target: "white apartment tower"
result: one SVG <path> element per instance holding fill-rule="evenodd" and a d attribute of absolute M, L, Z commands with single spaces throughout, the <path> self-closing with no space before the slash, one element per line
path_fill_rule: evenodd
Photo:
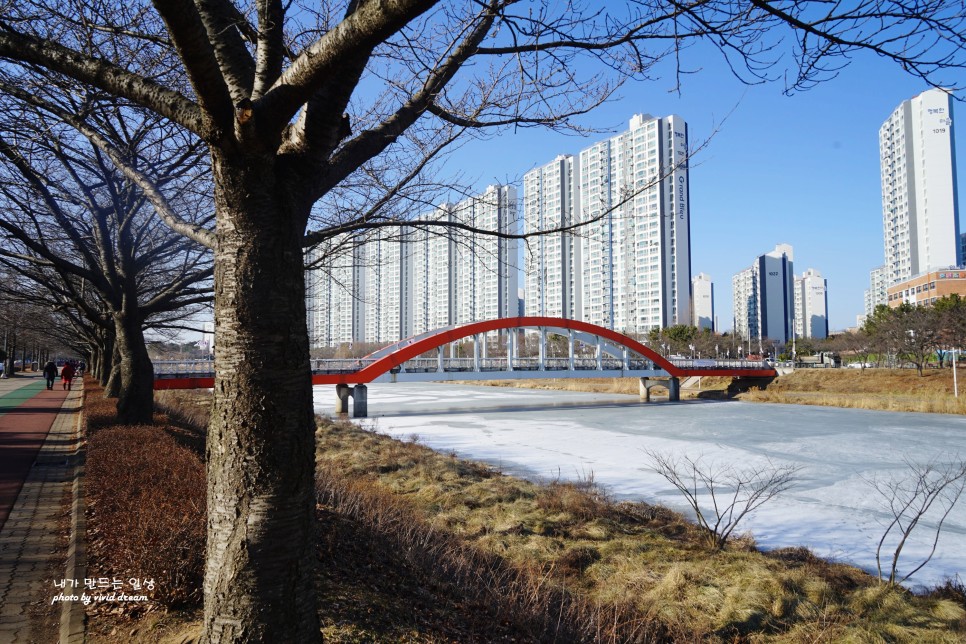
<path fill-rule="evenodd" d="M 714 306 L 714 287 L 710 276 L 700 272 L 692 281 L 691 297 L 692 307 L 692 325 L 699 329 L 708 329 L 713 331 L 715 327 Z"/>
<path fill-rule="evenodd" d="M 455 323 L 455 282 L 451 268 L 454 264 L 454 255 L 456 240 L 455 234 L 442 228 L 425 228 L 412 229 L 409 237 L 412 250 L 412 309 L 413 313 L 411 334 L 415 335 L 451 326 Z M 441 204 L 436 212 L 423 218 L 432 221 L 451 221 L 452 204 Z"/>
<path fill-rule="evenodd" d="M 816 269 L 809 269 L 800 277 L 796 277 L 794 285 L 795 317 L 794 321 L 796 337 L 822 339 L 828 336 L 827 282 Z"/>
<path fill-rule="evenodd" d="M 365 273 L 361 270 L 362 252 L 351 237 L 342 234 L 308 251 L 305 261 L 309 267 L 306 273 L 307 322 L 311 348 L 328 347 L 364 341 L 365 329 L 365 302 L 355 295 L 365 292 Z"/>
<path fill-rule="evenodd" d="M 734 297 L 735 332 L 745 339 L 767 338 L 783 344 L 792 338 L 793 328 L 792 324 L 795 308 L 794 292 L 793 255 L 792 246 L 780 243 L 773 251 L 759 256 L 751 267 L 735 275 L 733 279 Z"/>
<path fill-rule="evenodd" d="M 931 270 L 957 266 L 961 263 L 955 171 L 955 157 L 952 112 L 953 98 L 942 89 L 932 89 L 900 104 L 880 128 L 879 138 L 886 279 L 889 285 Z"/>
<path fill-rule="evenodd" d="M 471 322 L 497 318 L 515 317 L 519 314 L 517 240 L 434 225 L 434 222 L 460 222 L 483 230 L 515 235 L 519 228 L 516 189 L 505 186 L 490 186 L 485 192 L 454 205 L 445 204 L 405 226 L 374 234 L 348 251 L 337 253 L 339 244 L 347 244 L 343 238 L 309 254 L 307 261 L 320 267 L 307 274 L 307 308 L 312 347 L 320 347 L 355 342 L 385 344 L 425 332 Z"/>
<path fill-rule="evenodd" d="M 582 306 L 582 278 L 578 232 L 559 232 L 537 236 L 529 240 L 524 260 L 525 268 L 524 300 L 526 315 L 555 317 L 571 319 L 579 318 Z M 576 222 L 579 208 L 579 160 L 571 155 L 561 155 L 550 163 L 525 174 L 523 192 L 524 226 L 527 231 L 545 231 L 563 228 Z"/>
<path fill-rule="evenodd" d="M 365 307 L 364 324 L 364 340 L 370 343 L 389 343 L 412 334 L 413 316 L 413 291 L 412 274 L 413 250 L 409 242 L 410 231 L 405 227 L 387 229 L 372 236 L 361 249 L 364 291 L 356 293 L 357 298 L 363 301 Z"/>
<path fill-rule="evenodd" d="M 528 232 L 548 228 L 570 216 L 583 225 L 573 237 L 560 236 L 543 246 L 550 253 L 542 258 L 531 257 L 527 266 L 526 291 L 527 313 L 569 316 L 623 332 L 644 333 L 652 329 L 691 322 L 690 230 L 687 123 L 677 115 L 658 119 L 647 115 L 634 115 L 627 131 L 583 149 L 575 160 L 565 156 L 528 174 L 525 181 L 524 218 Z"/>
<path fill-rule="evenodd" d="M 888 284 L 886 266 L 883 265 L 871 270 L 870 273 L 870 289 L 864 292 L 864 314 L 865 318 L 870 318 L 875 309 L 878 305 L 887 305 L 887 290 Z"/>
<path fill-rule="evenodd" d="M 497 318 L 516 317 L 518 310 L 518 240 L 480 233 L 461 233 L 451 236 L 452 250 L 452 262 L 449 266 L 455 283 L 454 324 L 460 324 Z M 481 194 L 459 202 L 452 210 L 453 219 L 478 229 L 508 234 L 519 234 L 519 224 L 516 189 L 511 186 L 491 186 Z"/>
<path fill-rule="evenodd" d="M 750 267 L 733 276 L 733 301 L 734 321 L 733 328 L 736 335 L 744 339 L 758 338 L 758 289 L 759 285 L 756 279 L 756 273 L 754 267 Z"/>

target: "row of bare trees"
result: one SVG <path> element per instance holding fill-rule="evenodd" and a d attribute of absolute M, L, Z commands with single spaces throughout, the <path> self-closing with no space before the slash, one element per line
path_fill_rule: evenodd
<path fill-rule="evenodd" d="M 956 294 L 940 298 L 932 305 L 920 306 L 904 303 L 893 309 L 880 304 L 857 333 L 842 339 L 842 348 L 850 351 L 865 363 L 874 363 L 884 367 L 891 359 L 900 364 L 911 362 L 922 376 L 924 367 L 934 359 L 939 367 L 950 361 L 952 350 L 962 351 L 966 346 L 966 300 Z"/>
<path fill-rule="evenodd" d="M 0 128 L 12 153 L 5 155 L 6 173 L 19 177 L 7 195 L 17 212 L 6 234 L 23 245 L 5 260 L 24 275 L 39 270 L 73 299 L 88 322 L 112 320 L 117 345 L 129 346 L 171 293 L 164 286 L 187 281 L 168 272 L 177 265 L 190 277 L 213 270 L 216 329 L 215 403 L 208 435 L 208 521 L 204 641 L 319 641 L 315 596 L 314 419 L 304 296 L 303 247 L 339 235 L 409 223 L 396 205 L 444 152 L 467 137 L 527 126 L 582 131 L 574 118 L 607 101 L 623 83 L 653 79 L 665 61 L 677 81 L 688 71 L 691 44 L 723 56 L 740 81 L 757 83 L 785 77 L 791 92 L 834 77 L 843 64 L 862 52 L 889 60 L 933 86 L 951 86 L 966 64 L 965 19 L 958 0 L 914 4 L 868 0 L 847 7 L 799 0 L 586 3 L 506 0 L 356 0 L 292 4 L 274 0 L 150 0 L 108 4 L 37 0 L 0 3 L 0 93 L 7 103 L 1 111 L 24 115 Z M 213 253 L 213 269 L 203 269 L 202 253 L 169 241 L 147 245 L 160 254 L 150 262 L 128 247 L 150 236 L 149 214 Z M 74 165 L 74 151 L 84 142 L 96 149 L 93 163 Z M 203 189 L 177 170 L 203 162 Z M 60 251 L 47 255 L 26 241 L 36 232 Z M 141 374 L 138 356 L 121 357 L 122 372 Z M 109 236 L 109 245 L 85 253 L 79 245 Z M 24 122 L 43 122 L 42 134 L 19 133 Z M 186 157 L 160 151 L 167 140 L 178 142 Z M 58 191 L 45 181 L 49 173 L 74 187 Z M 130 296 L 144 285 L 150 290 L 132 310 Z M 115 118 L 122 114 L 147 128 L 121 126 Z M 151 269 L 166 266 L 160 285 Z"/>
<path fill-rule="evenodd" d="M 51 313 L 57 322 L 49 323 L 43 315 L 32 319 L 35 332 L 61 336 L 61 341 L 86 359 L 94 372 L 117 398 L 119 419 L 132 424 L 152 422 L 154 373 L 145 344 L 145 329 L 162 329 L 175 325 L 211 300 L 212 257 L 205 247 L 174 233 L 155 217 L 144 191 L 126 177 L 95 145 L 40 109 L 3 95 L 0 127 L 0 232 L 6 238 L 0 252 L 0 264 L 12 277 L 3 288 L 7 297 Z M 130 148 L 139 166 L 152 168 L 185 217 L 211 219 L 210 183 L 202 149 L 153 116 L 142 117 L 120 110 L 96 109 L 97 96 L 56 93 L 48 99 L 68 102 L 64 109 L 90 112 L 93 125 Z M 36 88 L 43 95 L 52 94 L 45 88 Z"/>

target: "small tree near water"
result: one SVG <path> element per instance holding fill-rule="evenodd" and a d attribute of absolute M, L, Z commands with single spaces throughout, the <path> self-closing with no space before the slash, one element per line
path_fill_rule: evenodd
<path fill-rule="evenodd" d="M 706 544 L 714 550 L 722 550 L 740 522 L 754 510 L 792 486 L 796 474 L 801 470 L 801 466 L 768 464 L 742 467 L 705 461 L 703 457 L 693 458 L 648 450 L 644 450 L 651 462 L 654 470 L 668 481 L 684 496 L 694 513 L 698 525 L 706 531 Z"/>
<path fill-rule="evenodd" d="M 881 498 L 882 504 L 890 515 L 876 549 L 877 570 L 880 581 L 886 581 L 890 584 L 902 584 L 926 565 L 935 553 L 944 523 L 966 488 L 966 461 L 958 460 L 942 463 L 937 460 L 924 464 L 904 460 L 908 467 L 904 472 L 885 479 L 866 479 Z M 913 562 L 911 570 L 900 577 L 899 567 L 901 555 L 913 532 L 922 525 L 932 530 L 931 546 L 929 552 L 921 559 Z"/>

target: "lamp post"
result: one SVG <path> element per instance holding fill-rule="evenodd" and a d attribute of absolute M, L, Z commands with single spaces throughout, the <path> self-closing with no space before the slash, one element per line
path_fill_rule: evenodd
<path fill-rule="evenodd" d="M 958 393 L 957 370 L 957 358 L 956 354 L 958 349 L 951 349 L 952 354 L 953 368 L 954 397 L 958 399 Z"/>

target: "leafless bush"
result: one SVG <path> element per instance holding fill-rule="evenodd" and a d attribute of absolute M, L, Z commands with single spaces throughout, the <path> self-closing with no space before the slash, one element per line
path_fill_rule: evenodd
<path fill-rule="evenodd" d="M 694 512 L 698 525 L 706 532 L 706 541 L 709 547 L 718 550 L 723 548 L 740 522 L 753 511 L 793 485 L 795 475 L 801 470 L 800 466 L 769 464 L 739 468 L 729 464 L 722 465 L 704 461 L 703 457 L 693 458 L 686 456 L 679 457 L 656 451 L 644 450 L 650 459 L 654 470 L 681 492 Z"/>
<path fill-rule="evenodd" d="M 536 499 L 537 506 L 542 510 L 558 513 L 565 513 L 580 521 L 588 521 L 612 515 L 613 506 L 603 490 L 596 483 L 592 473 L 575 482 L 566 482 L 558 479 L 551 482 L 542 488 Z"/>
<path fill-rule="evenodd" d="M 872 478 L 866 480 L 878 494 L 883 506 L 891 516 L 877 545 L 876 554 L 877 570 L 880 581 L 884 579 L 887 570 L 889 584 L 903 583 L 927 564 L 934 554 L 945 521 L 966 488 L 966 461 L 956 460 L 944 463 L 936 460 L 923 464 L 904 459 L 907 466 L 903 473 L 882 479 Z M 919 526 L 926 523 L 927 517 L 933 519 L 931 547 L 927 555 L 917 562 L 911 570 L 899 578 L 900 557 L 911 535 Z M 883 557 L 888 557 L 885 570 L 883 564 Z"/>

